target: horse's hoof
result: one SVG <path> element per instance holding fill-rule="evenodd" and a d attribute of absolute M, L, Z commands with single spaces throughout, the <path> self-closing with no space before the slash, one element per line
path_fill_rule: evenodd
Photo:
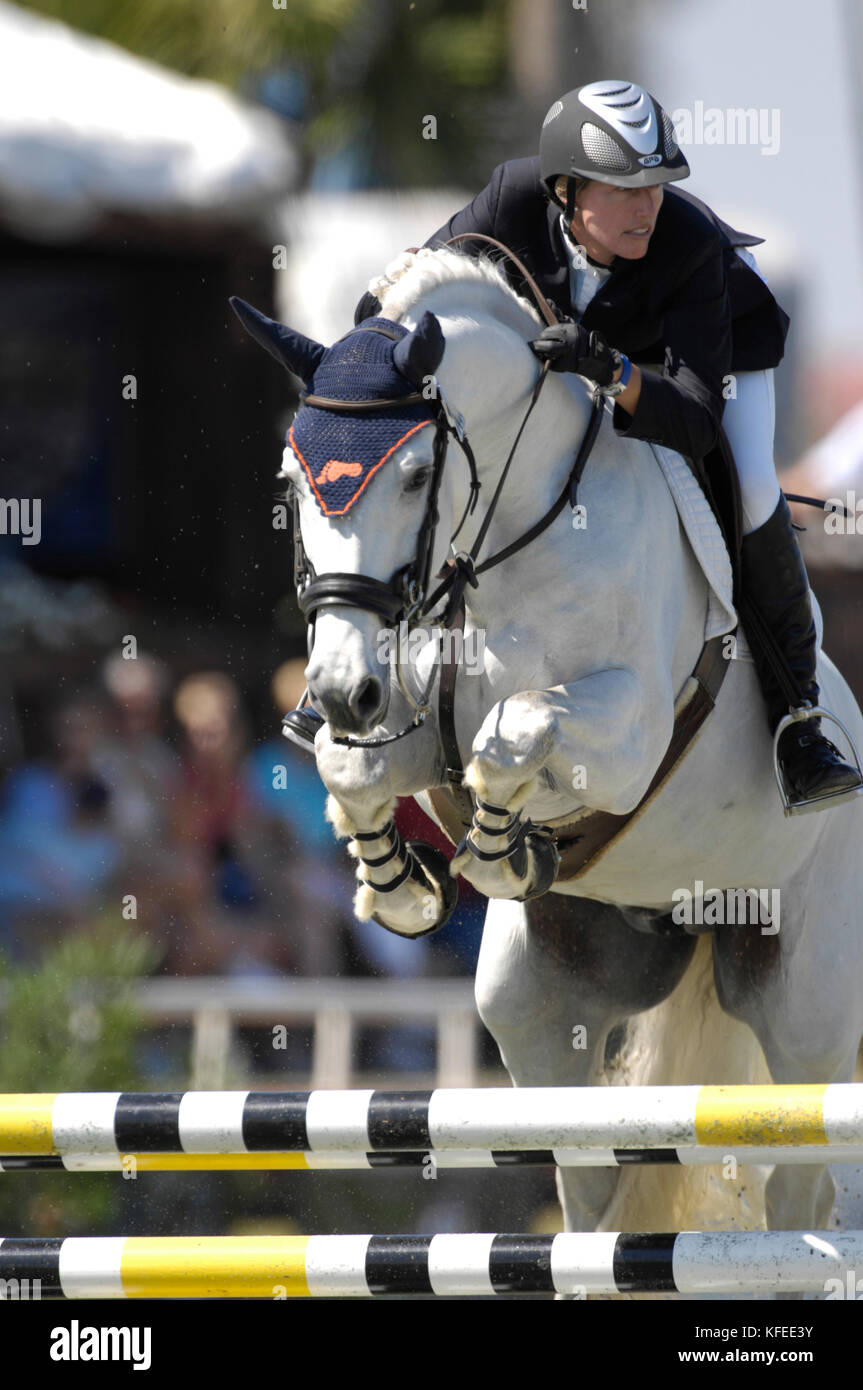
<path fill-rule="evenodd" d="M 458 901 L 458 883 L 449 873 L 449 861 L 441 851 L 424 842 L 411 841 L 406 844 L 407 851 L 412 855 L 420 873 L 410 875 L 414 882 L 427 885 L 431 891 L 440 890 L 442 905 L 441 912 L 435 921 L 425 929 L 415 932 L 404 931 L 391 927 L 375 913 L 371 915 L 372 920 L 394 934 L 413 940 L 428 936 L 441 929 L 450 920 Z"/>
<path fill-rule="evenodd" d="M 533 885 L 530 891 L 516 901 L 527 901 L 543 895 L 550 890 L 556 878 L 560 862 L 560 856 L 554 842 L 547 833 L 529 832 L 525 835 L 523 843 L 527 859 L 532 868 Z"/>
<path fill-rule="evenodd" d="M 427 880 L 434 886 L 440 889 L 442 897 L 442 915 L 431 930 L 438 930 L 448 922 L 458 903 L 459 892 L 457 880 L 451 877 L 449 871 L 449 861 L 442 851 L 424 842 L 418 841 L 409 841 L 407 847 L 421 866 Z"/>

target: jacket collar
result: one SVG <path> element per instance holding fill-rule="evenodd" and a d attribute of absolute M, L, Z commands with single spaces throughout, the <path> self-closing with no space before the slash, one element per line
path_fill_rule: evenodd
<path fill-rule="evenodd" d="M 611 273 L 601 286 L 585 311 L 581 321 L 589 328 L 593 319 L 601 312 L 604 327 L 611 331 L 617 323 L 623 324 L 632 318 L 633 296 L 637 293 L 641 263 L 616 256 L 610 267 Z M 555 204 L 548 202 L 547 211 L 549 260 L 544 267 L 538 267 L 538 280 L 543 291 L 554 303 L 561 313 L 568 314 L 572 312 L 570 296 L 569 265 L 559 221 L 560 211 Z"/>
<path fill-rule="evenodd" d="M 546 209 L 548 233 L 544 250 L 548 252 L 544 265 L 537 266 L 539 284 L 546 296 L 553 301 L 559 313 L 566 314 L 570 312 L 569 277 L 569 266 L 562 240 L 562 235 L 558 220 L 560 211 L 555 204 L 548 202 Z"/>

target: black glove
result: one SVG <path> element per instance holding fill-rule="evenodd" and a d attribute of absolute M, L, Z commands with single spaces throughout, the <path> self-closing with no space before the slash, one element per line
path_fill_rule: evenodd
<path fill-rule="evenodd" d="M 562 323 L 544 328 L 540 336 L 528 344 L 538 359 L 550 361 L 552 370 L 573 372 L 586 377 L 600 386 L 610 385 L 618 365 L 616 355 L 599 332 L 586 330 L 580 323 Z"/>

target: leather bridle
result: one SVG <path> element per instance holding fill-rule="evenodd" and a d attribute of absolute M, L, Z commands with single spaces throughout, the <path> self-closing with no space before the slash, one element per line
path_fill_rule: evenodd
<path fill-rule="evenodd" d="M 331 572 L 318 576 L 304 549 L 299 519 L 299 501 L 296 489 L 292 489 L 294 559 L 294 579 L 300 609 L 312 629 L 318 610 L 345 605 L 378 614 L 389 627 L 412 630 L 431 608 L 427 599 L 434 543 L 439 519 L 438 502 L 450 433 L 465 453 L 470 475 L 469 499 L 452 541 L 477 503 L 480 486 L 475 459 L 470 445 L 438 394 L 433 401 L 434 432 L 432 475 L 414 557 L 395 571 L 388 581 L 353 572 Z M 400 688 L 413 711 L 412 722 L 394 734 L 365 738 L 331 735 L 334 742 L 348 746 L 379 747 L 396 741 L 421 726 L 430 710 L 429 700 L 435 677 L 434 666 L 427 687 L 417 700 L 403 676 L 400 639 L 396 651 L 396 674 Z M 421 392 L 416 392 L 395 399 L 355 401 L 350 402 L 306 394 L 303 403 L 316 408 L 344 412 L 381 410 L 429 401 Z M 374 332 L 397 341 L 400 336 L 380 326 L 359 326 L 352 332 Z"/>
<path fill-rule="evenodd" d="M 477 564 L 523 431 L 538 400 L 550 366 L 544 362 L 498 481 L 491 501 L 470 551 L 453 554 L 436 577 L 441 581 L 429 594 L 431 562 L 439 517 L 438 502 L 450 434 L 462 448 L 470 471 L 470 491 L 464 513 L 449 542 L 451 547 L 478 501 L 480 486 L 474 453 L 457 417 L 451 414 L 440 390 L 431 401 L 420 391 L 396 398 L 349 401 L 310 394 L 301 395 L 301 402 L 311 407 L 345 413 L 378 411 L 423 402 L 432 405 L 435 428 L 432 469 L 424 519 L 419 531 L 416 555 L 386 581 L 355 573 L 333 572 L 317 575 L 302 545 L 297 492 L 292 488 L 294 556 L 294 578 L 299 605 L 307 622 L 313 624 L 318 610 L 342 605 L 376 613 L 394 628 L 406 623 L 409 632 L 447 599 L 438 629 L 439 656 L 446 630 L 464 623 L 464 593 L 468 584 L 477 588 L 478 577 L 529 544 L 554 521 L 568 501 L 575 505 L 575 490 L 596 437 L 602 414 L 602 398 L 597 395 L 588 425 L 563 491 L 541 519 L 512 544 Z M 433 665 L 429 684 L 418 701 L 410 692 L 403 677 L 399 641 L 396 652 L 396 671 L 399 684 L 414 712 L 413 722 L 393 735 L 361 738 L 331 735 L 333 742 L 354 747 L 378 747 L 398 740 L 422 724 L 430 709 L 428 701 L 437 671 Z M 541 315 L 549 325 L 559 321 L 521 261 L 501 243 L 485 235 L 469 233 L 452 238 L 448 246 L 469 239 L 490 243 L 511 260 L 532 292 Z M 444 711 L 441 732 L 451 785 L 461 793 L 461 762 L 453 753 L 454 731 Z M 400 335 L 378 325 L 358 325 L 344 337 L 360 332 L 374 332 L 398 341 Z"/>

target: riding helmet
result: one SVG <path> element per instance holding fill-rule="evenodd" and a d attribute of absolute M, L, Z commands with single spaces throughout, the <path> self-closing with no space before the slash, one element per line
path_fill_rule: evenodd
<path fill-rule="evenodd" d="M 554 202 L 563 205 L 555 192 L 555 182 L 561 175 L 634 188 L 662 184 L 688 177 L 690 168 L 676 141 L 673 123 L 659 103 L 644 89 L 632 83 L 610 79 L 591 83 L 574 90 L 554 102 L 543 121 L 539 150 L 541 178 Z"/>

